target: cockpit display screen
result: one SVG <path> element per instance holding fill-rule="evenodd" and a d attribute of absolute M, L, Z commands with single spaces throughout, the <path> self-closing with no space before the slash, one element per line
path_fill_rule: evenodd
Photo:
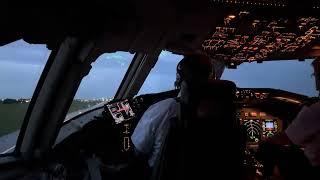
<path fill-rule="evenodd" d="M 266 129 L 274 129 L 274 122 L 272 121 L 266 121 L 265 125 Z"/>
<path fill-rule="evenodd" d="M 115 121 L 116 124 L 119 124 L 124 121 L 129 120 L 135 117 L 135 114 L 130 105 L 129 101 L 128 100 L 125 100 L 121 101 L 113 103 L 107 105 L 108 109 L 112 116 Z"/>
<path fill-rule="evenodd" d="M 243 125 L 245 126 L 247 133 L 247 137 L 249 142 L 254 142 L 256 143 L 260 141 L 261 137 L 261 127 L 260 120 L 258 119 L 244 119 Z"/>

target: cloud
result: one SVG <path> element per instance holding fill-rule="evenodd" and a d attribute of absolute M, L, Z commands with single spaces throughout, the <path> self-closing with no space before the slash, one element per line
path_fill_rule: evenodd
<path fill-rule="evenodd" d="M 0 47 L 0 61 L 8 61 L 13 63 L 22 64 L 27 64 L 42 65 L 46 63 L 51 51 L 47 49 L 45 45 L 41 45 L 29 44 L 23 41 L 23 40 L 20 40 L 13 42 L 4 46 Z"/>
<path fill-rule="evenodd" d="M 96 61 L 92 65 L 98 68 L 112 67 L 116 68 L 123 67 L 128 67 L 130 64 L 134 56 L 134 54 L 131 54 L 127 52 L 123 52 L 119 51 L 120 52 L 110 53 L 105 53 L 98 57 Z"/>
<path fill-rule="evenodd" d="M 175 76 L 171 74 L 152 74 L 152 75 L 148 77 L 146 81 L 145 81 L 138 94 L 142 94 L 155 93 L 166 91 L 174 89 L 174 86 Z"/>
<path fill-rule="evenodd" d="M 89 74 L 89 75 L 85 77 L 81 83 L 81 84 L 76 95 L 76 98 L 85 99 L 89 99 L 100 98 L 104 97 L 109 98 L 114 96 L 125 74 L 127 69 L 125 68 L 116 68 L 106 67 L 104 68 L 93 68 Z"/>
<path fill-rule="evenodd" d="M 0 98 L 31 98 L 34 91 L 41 74 L 44 67 L 45 66 L 39 65 L 23 64 L 19 64 L 8 62 L 1 62 L 0 60 L 0 86 L 1 84 L 0 93 Z"/>

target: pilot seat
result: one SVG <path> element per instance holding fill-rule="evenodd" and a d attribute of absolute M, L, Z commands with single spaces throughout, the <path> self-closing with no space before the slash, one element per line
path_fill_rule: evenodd
<path fill-rule="evenodd" d="M 241 136 L 239 124 L 236 118 L 235 96 L 236 86 L 232 81 L 215 80 L 210 82 L 197 91 L 190 93 L 192 101 L 188 104 L 180 102 L 180 112 L 177 118 L 174 119 L 162 150 L 160 157 L 153 170 L 151 180 L 188 179 L 192 178 L 201 179 L 223 177 L 223 179 L 228 179 L 234 177 L 238 179 L 242 179 L 244 150 L 245 144 Z"/>

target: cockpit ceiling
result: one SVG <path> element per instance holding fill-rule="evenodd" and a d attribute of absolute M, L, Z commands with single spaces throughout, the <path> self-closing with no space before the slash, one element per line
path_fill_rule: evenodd
<path fill-rule="evenodd" d="M 257 6 L 268 7 L 293 7 L 300 6 L 299 8 L 303 7 L 308 8 L 319 8 L 320 4 L 319 0 L 310 0 L 306 2 L 307 1 L 296 0 L 298 1 L 290 0 L 212 0 L 212 3 L 217 4 L 231 5 L 238 6 L 254 6 L 259 7 Z"/>
<path fill-rule="evenodd" d="M 94 39 L 98 41 L 96 49 L 99 53 L 119 50 L 123 51 L 138 52 L 148 51 L 148 47 L 154 47 L 156 42 L 164 41 L 165 49 L 180 54 L 192 53 L 196 51 L 205 52 L 216 59 L 220 59 L 229 63 L 239 64 L 246 61 L 259 61 L 274 59 L 285 59 L 306 58 L 320 55 L 319 41 L 320 29 L 320 0 L 295 1 L 291 0 L 161 0 L 152 1 L 147 0 L 131 1 L 127 0 L 117 1 L 106 1 L 94 0 L 83 2 L 72 0 L 67 2 L 62 0 L 49 1 L 41 4 L 35 1 L 20 2 L 15 4 L 13 1 L 7 0 L 9 6 L 0 6 L 0 21 L 2 22 L 0 30 L 0 46 L 22 38 L 29 43 L 45 43 L 51 48 L 57 47 L 60 42 L 67 36 L 74 36 L 84 40 L 90 40 Z"/>

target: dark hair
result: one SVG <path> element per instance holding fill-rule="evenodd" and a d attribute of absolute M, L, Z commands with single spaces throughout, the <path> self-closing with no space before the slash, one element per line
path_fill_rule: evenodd
<path fill-rule="evenodd" d="M 200 83 L 208 81 L 210 75 L 212 71 L 212 64 L 209 57 L 208 57 L 204 55 L 196 54 L 192 54 L 194 55 L 187 55 L 178 63 L 177 68 L 177 80 L 176 85 L 179 86 L 183 80 L 185 80 L 189 83 L 193 84 L 196 83 Z"/>

